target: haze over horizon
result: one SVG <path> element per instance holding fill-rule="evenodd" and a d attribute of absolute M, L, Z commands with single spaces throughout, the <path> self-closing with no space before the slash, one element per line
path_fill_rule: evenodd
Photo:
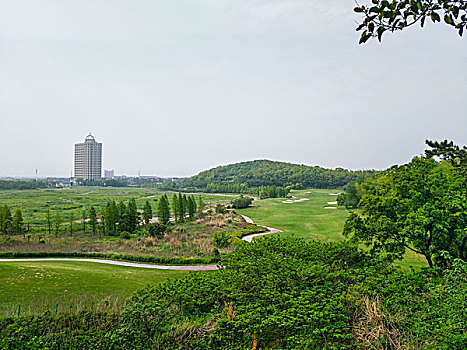
<path fill-rule="evenodd" d="M 72 169 L 74 144 L 83 141 L 89 131 L 103 144 L 103 169 L 115 169 L 116 174 L 172 176 L 189 176 L 216 166 L 256 159 L 267 159 L 332 168 L 365 169 L 382 169 L 409 161 L 412 157 L 423 153 L 425 139 L 449 139 L 461 145 L 467 144 L 467 113 L 465 107 L 467 92 L 467 44 L 451 27 L 428 23 L 424 29 L 414 27 L 395 34 L 385 34 L 381 44 L 375 41 L 358 46 L 353 0 L 231 0 L 141 1 L 137 3 L 126 0 L 82 1 L 0 1 L 0 176 L 33 176 L 37 167 L 40 176 L 69 176 Z"/>

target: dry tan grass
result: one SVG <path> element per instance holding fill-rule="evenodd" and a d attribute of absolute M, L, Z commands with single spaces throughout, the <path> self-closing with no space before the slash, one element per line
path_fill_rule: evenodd
<path fill-rule="evenodd" d="M 353 321 L 353 332 L 356 341 L 367 349 L 384 350 L 388 349 L 401 350 L 413 350 L 420 349 L 420 345 L 407 343 L 407 335 L 399 329 L 397 319 L 384 310 L 378 297 L 373 298 L 366 295 L 359 309 L 356 310 Z"/>
<path fill-rule="evenodd" d="M 187 257 L 212 256 L 215 247 L 212 242 L 215 232 L 239 230 L 239 217 L 230 213 L 226 214 L 214 214 L 200 218 L 193 222 L 189 221 L 170 226 L 163 237 L 136 237 L 129 239 L 122 239 L 115 237 L 103 236 L 99 234 L 93 235 L 89 233 L 84 234 L 77 231 L 72 237 L 67 233 L 61 233 L 57 239 L 53 235 L 38 235 L 34 234 L 29 243 L 23 236 L 1 237 L 0 251 L 33 252 L 94 252 L 114 254 L 141 255 L 146 255 L 166 257 L 172 257 L 176 256 Z M 233 250 L 233 246 L 219 250 L 223 253 L 227 253 Z M 42 237 L 46 243 L 38 243 Z"/>

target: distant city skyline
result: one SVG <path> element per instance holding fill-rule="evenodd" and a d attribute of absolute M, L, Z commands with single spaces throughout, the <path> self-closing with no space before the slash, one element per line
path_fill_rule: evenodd
<path fill-rule="evenodd" d="M 375 40 L 358 46 L 359 33 L 354 30 L 360 17 L 353 12 L 354 1 L 324 0 L 246 0 L 130 1 L 122 0 L 90 2 L 66 1 L 0 1 L 0 131 L 0 176 L 34 176 L 37 168 L 39 177 L 56 176 L 69 177 L 73 169 L 74 144 L 91 130 L 104 145 L 103 169 L 115 169 L 115 174 L 187 177 L 216 166 L 256 159 L 267 159 L 332 168 L 363 169 L 381 169 L 408 162 L 412 157 L 423 153 L 425 139 L 448 139 L 462 145 L 467 144 L 467 111 L 465 107 L 467 92 L 467 40 L 447 25 L 427 23 L 423 29 L 414 26 L 402 32 L 384 35 L 382 44 Z"/>

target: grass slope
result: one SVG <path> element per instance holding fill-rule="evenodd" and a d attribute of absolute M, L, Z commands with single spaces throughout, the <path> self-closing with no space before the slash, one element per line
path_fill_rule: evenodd
<path fill-rule="evenodd" d="M 57 311 L 70 311 L 92 306 L 96 307 L 102 310 L 115 310 L 120 308 L 131 293 L 144 287 L 148 284 L 160 283 L 169 278 L 178 278 L 187 274 L 187 271 L 168 271 L 106 265 L 88 262 L 0 262 L 0 316 L 17 314 L 19 305 L 21 313 L 39 313 L 46 310 Z"/>
<path fill-rule="evenodd" d="M 294 236 L 309 239 L 316 239 L 322 241 L 337 241 L 343 239 L 342 232 L 343 225 L 348 213 L 345 209 L 341 207 L 336 209 L 323 209 L 327 206 L 332 207 L 337 205 L 329 205 L 326 203 L 336 201 L 336 197 L 328 194 L 339 192 L 335 190 L 329 190 L 311 189 L 309 190 L 295 190 L 290 193 L 298 199 L 303 198 L 310 199 L 306 201 L 286 204 L 281 202 L 285 199 L 268 199 L 253 203 L 253 207 L 237 211 L 240 213 L 249 216 L 255 223 L 265 225 L 279 229 L 283 231 L 282 236 Z"/>

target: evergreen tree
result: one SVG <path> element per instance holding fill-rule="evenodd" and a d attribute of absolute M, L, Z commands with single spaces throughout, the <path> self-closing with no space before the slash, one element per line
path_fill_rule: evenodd
<path fill-rule="evenodd" d="M 194 211 L 196 214 L 197 210 L 197 205 L 194 195 L 189 196 L 191 197 L 192 203 L 194 207 Z"/>
<path fill-rule="evenodd" d="M 188 211 L 188 203 L 187 196 L 185 195 L 183 195 L 183 217 L 184 219 Z"/>
<path fill-rule="evenodd" d="M 10 232 L 12 223 L 11 209 L 7 206 L 9 205 L 4 205 L 4 206 L 0 208 L 1 210 L 0 217 L 1 215 L 1 229 L 2 233 L 6 234 Z"/>
<path fill-rule="evenodd" d="M 97 216 L 96 211 L 94 207 L 91 207 L 89 210 L 89 219 L 92 231 L 93 234 L 95 235 L 97 231 Z M 83 218 L 83 222 L 85 221 Z M 85 212 L 84 210 L 83 212 Z"/>
<path fill-rule="evenodd" d="M 100 218 L 100 222 L 101 224 L 97 226 L 100 226 L 101 234 L 102 236 L 105 235 L 106 231 L 106 218 L 104 213 L 102 213 Z"/>
<path fill-rule="evenodd" d="M 167 195 L 164 194 L 160 199 L 158 204 L 157 215 L 157 216 L 159 220 L 162 224 L 166 224 L 169 223 L 170 219 L 170 214 L 169 201 Z"/>
<path fill-rule="evenodd" d="M 106 234 L 111 235 L 116 234 L 117 232 L 117 212 L 116 205 L 114 201 L 112 201 L 107 204 L 105 211 L 105 219 L 106 217 L 105 230 Z"/>
<path fill-rule="evenodd" d="M 17 209 L 14 214 L 13 219 L 13 229 L 14 233 L 18 233 L 16 234 L 22 233 L 23 229 L 23 220 L 22 213 L 20 209 Z"/>
<path fill-rule="evenodd" d="M 151 219 L 153 215 L 152 208 L 149 202 L 150 201 L 146 201 L 143 211 L 143 218 L 145 225 L 147 225 L 149 224 Z"/>
<path fill-rule="evenodd" d="M 128 223 L 128 219 L 127 215 L 128 213 L 128 209 L 127 205 L 123 202 L 119 202 L 116 206 L 116 222 L 120 223 L 118 224 L 119 231 L 123 231 L 127 230 Z"/>
<path fill-rule="evenodd" d="M 203 212 L 204 206 L 204 202 L 201 195 L 199 195 L 198 201 L 198 205 L 197 205 L 199 213 L 202 214 Z"/>
<path fill-rule="evenodd" d="M 174 216 L 175 221 L 177 221 L 179 218 L 179 208 L 178 199 L 176 194 L 175 193 L 172 197 L 172 208 Z"/>
<path fill-rule="evenodd" d="M 185 197 L 180 194 L 182 193 L 179 193 L 177 202 L 178 204 L 178 210 L 179 220 L 183 221 L 185 219 L 186 211 L 186 203 L 185 205 L 186 199 L 186 195 Z"/>
<path fill-rule="evenodd" d="M 190 220 L 193 220 L 195 212 L 195 202 L 192 196 L 188 197 L 188 213 Z"/>
<path fill-rule="evenodd" d="M 128 231 L 132 233 L 132 232 L 136 231 L 137 228 L 139 224 L 139 214 L 138 212 L 136 203 L 134 199 L 131 199 L 128 205 Z"/>
<path fill-rule="evenodd" d="M 127 231 L 131 230 L 129 228 L 130 224 L 129 221 L 129 217 L 128 206 L 123 202 L 119 202 L 116 206 L 116 211 L 115 213 L 116 217 L 116 221 L 118 224 L 118 231 L 120 232 Z"/>

